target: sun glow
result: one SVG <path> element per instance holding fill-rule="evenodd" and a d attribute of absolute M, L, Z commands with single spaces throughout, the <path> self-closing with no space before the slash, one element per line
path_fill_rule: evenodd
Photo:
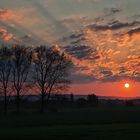
<path fill-rule="evenodd" d="M 125 88 L 129 88 L 130 86 L 130 84 L 129 83 L 125 83 L 124 86 Z"/>

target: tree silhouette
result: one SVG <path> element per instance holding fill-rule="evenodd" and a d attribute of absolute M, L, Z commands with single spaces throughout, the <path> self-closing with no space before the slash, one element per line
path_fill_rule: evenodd
<path fill-rule="evenodd" d="M 67 78 L 68 74 L 68 69 L 71 63 L 70 59 L 66 57 L 65 53 L 63 53 L 59 51 L 55 48 L 43 46 L 39 46 L 41 47 L 37 47 L 35 52 L 36 54 L 36 58 L 34 61 L 34 75 L 33 77 L 36 83 L 41 95 L 41 112 L 44 112 L 44 101 L 46 96 L 46 103 L 48 103 L 50 96 L 53 90 L 62 90 L 62 89 L 67 86 L 65 85 L 70 82 L 69 81 Z"/>
<path fill-rule="evenodd" d="M 32 54 L 30 50 L 31 49 L 24 46 L 19 45 L 15 45 L 12 50 L 13 51 L 12 64 L 12 73 L 13 83 L 14 89 L 16 93 L 16 97 L 17 113 L 21 112 L 20 111 L 20 100 L 21 90 L 23 89 L 27 79 L 27 77 L 29 73 L 30 65 L 31 67 Z"/>
<path fill-rule="evenodd" d="M 4 113 L 7 114 L 7 96 L 8 98 L 10 91 L 10 86 L 11 88 L 10 83 L 11 70 L 12 66 L 11 68 L 12 63 L 11 59 L 12 53 L 11 49 L 5 46 L 2 46 L 0 49 L 0 83 L 1 81 L 0 86 L 1 90 L 4 95 Z"/>
<path fill-rule="evenodd" d="M 90 94 L 92 95 L 88 95 L 87 100 L 89 104 L 89 105 L 93 106 L 97 106 L 98 104 L 98 96 L 94 95 L 96 94 Z"/>

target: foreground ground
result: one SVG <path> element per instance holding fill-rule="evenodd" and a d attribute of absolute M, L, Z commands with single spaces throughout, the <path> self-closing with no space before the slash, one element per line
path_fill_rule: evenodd
<path fill-rule="evenodd" d="M 49 112 L 44 114 L 34 113 L 21 113 L 20 115 L 14 114 L 8 114 L 7 116 L 1 115 L 0 118 L 0 139 L 18 139 L 22 140 L 29 139 L 43 139 L 70 140 L 74 139 L 81 140 L 92 140 L 90 139 L 99 140 L 127 140 L 136 139 L 140 137 L 140 107 L 111 107 L 109 108 L 96 108 L 82 109 L 60 110 L 59 112 L 53 113 Z"/>

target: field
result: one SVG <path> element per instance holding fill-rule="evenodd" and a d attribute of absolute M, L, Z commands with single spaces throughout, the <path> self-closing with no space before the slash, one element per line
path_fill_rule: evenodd
<path fill-rule="evenodd" d="M 90 139 L 99 140 L 126 140 L 137 139 L 140 135 L 140 107 L 111 107 L 105 108 L 101 108 L 89 108 L 83 109 L 85 108 L 78 109 L 80 108 L 74 109 L 63 109 L 56 113 L 50 112 L 44 114 L 36 113 L 22 113 L 18 115 L 13 113 L 7 114 L 7 116 L 1 115 L 0 118 L 0 139 L 4 140 L 5 139 L 18 139 L 22 140 L 29 139 L 39 139 L 70 140 L 74 139 L 81 140 L 86 140 Z"/>

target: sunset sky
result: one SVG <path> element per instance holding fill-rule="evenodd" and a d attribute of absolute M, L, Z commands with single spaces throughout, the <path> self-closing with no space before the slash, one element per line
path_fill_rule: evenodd
<path fill-rule="evenodd" d="M 140 96 L 140 8 L 139 10 L 140 0 L 13 0 L 0 0 L 0 41 L 6 43 L 21 43 L 27 45 L 56 45 L 66 52 L 70 56 L 74 63 L 70 77 L 72 81 L 70 92 L 78 94 L 89 94 L 94 93 L 103 96 L 112 96 L 131 97 Z M 124 83 L 129 83 L 131 88 L 124 88 Z"/>

